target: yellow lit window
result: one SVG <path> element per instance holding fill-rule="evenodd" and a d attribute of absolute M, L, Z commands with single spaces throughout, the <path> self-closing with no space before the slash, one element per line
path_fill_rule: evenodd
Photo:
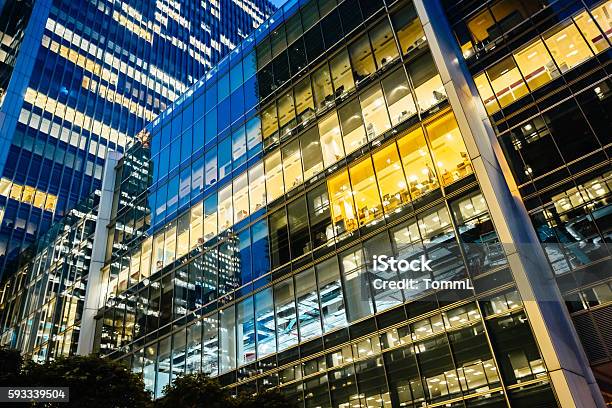
<path fill-rule="evenodd" d="M 204 235 L 206 241 L 217 235 L 218 229 L 218 220 L 217 201 L 217 197 L 214 195 L 209 197 L 205 200 L 204 207 Z"/>
<path fill-rule="evenodd" d="M 29 203 L 31 204 L 33 202 L 35 193 L 36 190 L 32 187 L 28 186 L 24 186 L 24 190 L 22 198 L 22 202 Z"/>
<path fill-rule="evenodd" d="M 606 38 L 612 38 L 612 0 L 608 0 L 593 8 L 592 7 L 591 13 L 597 24 L 600 27 L 604 34 L 597 34 L 592 28 L 594 22 L 588 15 L 583 18 L 576 17 L 576 22 L 585 35 L 588 41 L 592 44 L 594 49 L 598 52 L 608 48 L 609 44 L 607 43 Z"/>
<path fill-rule="evenodd" d="M 295 125 L 295 107 L 292 92 L 291 90 L 278 99 L 278 116 L 281 130 L 281 134 L 285 134 L 287 131 L 292 129 Z"/>
<path fill-rule="evenodd" d="M 302 156 L 304 175 L 304 179 L 307 180 L 314 176 L 323 170 L 323 160 L 320 141 L 318 131 L 316 127 L 314 127 L 304 133 L 300 138 L 300 144 Z"/>
<path fill-rule="evenodd" d="M 508 57 L 486 71 L 493 89 L 501 107 L 503 108 L 528 93 L 528 90 L 512 57 Z"/>
<path fill-rule="evenodd" d="M 402 168 L 397 148 L 394 143 L 373 154 L 374 166 L 382 199 L 382 203 L 385 213 L 391 213 L 397 208 L 410 201 L 407 185 Z"/>
<path fill-rule="evenodd" d="M 303 123 L 314 117 L 314 105 L 311 84 L 309 76 L 305 78 L 297 84 L 294 89 L 295 96 L 296 108 L 298 118 L 298 122 Z"/>
<path fill-rule="evenodd" d="M 391 121 L 394 126 L 415 114 L 417 109 L 409 87 L 406 75 L 402 66 L 400 68 L 383 80 L 382 84 L 386 99 Z"/>
<path fill-rule="evenodd" d="M 264 170 L 264 166 L 261 162 L 248 170 L 249 186 L 250 212 L 253 213 L 265 206 L 266 202 L 266 192 Z"/>
<path fill-rule="evenodd" d="M 361 113 L 361 108 L 357 99 L 355 99 L 341 107 L 338 112 L 342 129 L 344 145 L 347 153 L 351 153 L 367 143 L 366 134 Z"/>
<path fill-rule="evenodd" d="M 320 120 L 318 124 L 324 163 L 325 167 L 329 167 L 345 156 L 344 149 L 341 137 L 340 129 L 337 117 L 335 111 L 327 116 Z"/>
<path fill-rule="evenodd" d="M 516 62 L 529 88 L 533 90 L 549 82 L 554 78 L 560 75 L 554 63 L 542 41 L 538 40 L 519 51 L 514 55 Z"/>
<path fill-rule="evenodd" d="M 248 181 L 247 174 L 246 172 L 234 179 L 233 184 L 233 188 L 234 192 L 233 196 L 234 216 L 235 222 L 239 222 L 244 219 L 249 215 L 249 200 Z"/>
<path fill-rule="evenodd" d="M 545 43 L 549 49 L 561 72 L 565 72 L 593 56 L 592 52 L 575 25 L 571 21 L 544 34 Z"/>
<path fill-rule="evenodd" d="M 189 247 L 193 248 L 202 243 L 203 229 L 203 202 L 201 202 L 191 208 L 190 223 L 190 242 Z"/>
<path fill-rule="evenodd" d="M 142 247 L 142 251 L 140 259 L 141 265 L 140 263 L 140 267 L 141 279 L 146 278 L 151 275 L 151 263 L 152 245 L 152 241 L 153 241 L 152 237 L 148 237 L 143 243 Z"/>
<path fill-rule="evenodd" d="M 331 201 L 332 219 L 334 223 L 337 235 L 347 231 L 351 231 L 357 228 L 357 222 L 356 213 L 353 201 L 352 194 L 347 171 L 343 170 L 342 172 L 328 180 L 328 188 Z"/>
<path fill-rule="evenodd" d="M 276 106 L 274 102 L 262 111 L 262 130 L 263 138 L 266 139 L 274 135 L 278 131 L 278 127 Z"/>
<path fill-rule="evenodd" d="M 131 255 L 130 260 L 130 283 L 132 284 L 138 282 L 140 278 L 140 271 L 141 261 L 140 263 L 141 252 L 142 251 L 138 250 Z"/>
<path fill-rule="evenodd" d="M 49 194 L 48 193 L 45 203 L 45 210 L 50 211 L 54 211 L 56 207 L 57 201 L 57 197 L 53 195 Z"/>
<path fill-rule="evenodd" d="M 443 185 L 448 185 L 461 178 L 472 173 L 472 167 L 464 143 L 454 116 L 451 112 L 438 119 L 434 122 L 428 125 L 426 129 L 429 141 L 432 148 L 435 165 Z"/>
<path fill-rule="evenodd" d="M 1 179 L 0 180 L 0 195 L 7 197 L 9 196 L 9 193 L 11 184 L 10 180 L 3 178 Z"/>
<path fill-rule="evenodd" d="M 129 271 L 129 264 L 127 259 L 124 259 L 125 264 L 123 269 L 120 272 L 118 277 L 118 281 L 117 285 L 118 293 L 124 292 L 127 288 L 128 287 Z"/>
<path fill-rule="evenodd" d="M 408 189 L 413 200 L 428 192 L 438 188 L 439 186 L 430 152 L 425 140 L 421 126 L 405 136 L 401 137 L 397 142 L 402 162 L 408 183 Z"/>
<path fill-rule="evenodd" d="M 491 114 L 496 112 L 500 109 L 492 89 L 485 74 L 483 73 L 474 77 L 474 81 L 484 105 L 488 113 Z"/>
<path fill-rule="evenodd" d="M 38 208 L 44 208 L 44 204 L 46 199 L 46 193 L 40 191 L 36 191 L 34 198 L 34 200 L 33 205 Z"/>
<path fill-rule="evenodd" d="M 152 249 L 153 255 L 153 268 L 152 272 L 156 272 L 162 269 L 163 267 L 164 250 L 163 246 L 164 240 L 164 236 L 163 231 L 154 236 Z"/>
<path fill-rule="evenodd" d="M 354 88 L 354 82 L 350 63 L 347 50 L 345 49 L 332 58 L 330 62 L 332 79 L 335 90 L 335 96 L 338 97 L 345 94 Z"/>
<path fill-rule="evenodd" d="M 372 140 L 378 136 L 386 132 L 391 127 L 385 101 L 380 86 L 377 85 L 370 88 L 361 95 L 360 99 L 366 130 L 368 140 Z"/>
<path fill-rule="evenodd" d="M 299 141 L 295 140 L 282 148 L 282 158 L 283 166 L 284 182 L 287 192 L 303 183 L 302 166 Z"/>
<path fill-rule="evenodd" d="M 13 183 L 13 185 L 11 187 L 10 194 L 10 198 L 14 199 L 15 200 L 21 200 L 21 198 L 23 190 L 23 186 Z"/>
<path fill-rule="evenodd" d="M 265 158 L 266 192 L 267 190 L 267 202 L 270 203 L 284 194 L 284 188 L 281 157 L 280 149 Z"/>
<path fill-rule="evenodd" d="M 232 194 L 232 185 L 228 184 L 227 186 L 219 190 L 218 201 L 219 199 L 218 214 L 219 232 L 230 228 L 233 224 Z"/>
<path fill-rule="evenodd" d="M 381 203 L 371 159 L 369 157 L 350 167 L 349 170 L 352 186 L 353 196 L 357 212 L 359 226 L 368 224 L 382 215 Z"/>
<path fill-rule="evenodd" d="M 176 254 L 176 222 L 172 222 L 166 229 L 164 244 L 164 260 L 163 265 L 165 266 L 170 264 L 174 262 Z"/>
<path fill-rule="evenodd" d="M 190 241 L 189 240 L 189 235 L 190 213 L 188 212 L 182 215 L 177 221 L 177 253 L 176 255 L 177 259 L 187 254 L 189 250 Z"/>

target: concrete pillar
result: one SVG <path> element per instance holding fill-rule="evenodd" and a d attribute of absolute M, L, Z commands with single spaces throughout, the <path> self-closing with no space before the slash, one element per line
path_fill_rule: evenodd
<path fill-rule="evenodd" d="M 77 351 L 77 355 L 86 355 L 91 354 L 93 350 L 96 325 L 95 317 L 99 309 L 100 305 L 102 282 L 101 270 L 104 264 L 107 246 L 108 230 L 108 225 L 110 221 L 112 208 L 116 175 L 115 168 L 121 156 L 120 152 L 108 151 L 105 161 L 102 182 L 101 193 L 96 224 L 94 234 L 92 253 L 89 267 L 88 278 L 86 287 L 84 307 L 81 322 L 81 326 Z"/>
<path fill-rule="evenodd" d="M 596 383 L 585 354 L 555 281 L 553 273 L 540 244 L 479 95 L 442 8 L 439 0 L 415 0 L 415 5 L 431 50 L 473 165 L 474 171 L 491 214 L 491 218 L 508 258 L 510 267 L 519 292 L 524 302 L 524 307 L 561 406 L 566 407 L 604 407 L 603 397 Z"/>

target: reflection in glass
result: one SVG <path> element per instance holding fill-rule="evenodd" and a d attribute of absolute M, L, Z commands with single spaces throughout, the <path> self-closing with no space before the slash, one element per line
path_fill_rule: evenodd
<path fill-rule="evenodd" d="M 276 323 L 277 331 L 278 353 L 298 343 L 298 331 L 293 281 L 291 277 L 279 283 L 274 286 L 274 296 Z"/>
<path fill-rule="evenodd" d="M 312 78 L 314 94 L 314 99 L 317 112 L 324 109 L 329 106 L 333 105 L 334 95 L 329 69 L 326 63 L 320 67 L 312 74 Z"/>
<path fill-rule="evenodd" d="M 347 50 L 344 49 L 330 60 L 332 78 L 335 91 L 334 96 L 337 98 L 345 95 L 355 87 Z"/>
<path fill-rule="evenodd" d="M 329 167 L 345 156 L 344 150 L 342 142 L 338 120 L 335 112 L 333 112 L 320 120 L 318 124 L 322 150 L 324 163 L 325 167 Z"/>
<path fill-rule="evenodd" d="M 374 53 L 378 67 L 382 67 L 396 59 L 399 55 L 394 37 L 389 23 L 387 19 L 384 19 L 369 31 L 370 37 L 374 51 Z"/>
<path fill-rule="evenodd" d="M 369 41 L 367 35 L 363 35 L 349 46 L 349 51 L 351 63 L 353 70 L 353 76 L 357 84 L 368 77 L 371 74 L 376 71 L 375 63 L 372 54 Z"/>
<path fill-rule="evenodd" d="M 267 202 L 269 203 L 273 201 L 284 194 L 284 189 L 282 168 L 281 159 L 281 153 L 279 149 L 274 152 L 265 159 L 266 191 L 267 189 Z"/>
<path fill-rule="evenodd" d="M 323 170 L 323 160 L 317 127 L 313 127 L 300 136 L 300 142 L 303 165 L 304 180 L 308 180 Z"/>
<path fill-rule="evenodd" d="M 360 99 L 366 130 L 367 137 L 370 141 L 383 134 L 391 127 L 385 101 L 381 89 L 379 85 L 375 85 L 360 95 Z"/>
<path fill-rule="evenodd" d="M 416 113 L 416 108 L 410 89 L 404 69 L 401 67 L 382 80 L 382 85 L 385 95 L 389 112 L 393 126 L 398 124 Z"/>
<path fill-rule="evenodd" d="M 342 131 L 344 144 L 347 154 L 349 154 L 356 150 L 367 142 L 365 129 L 363 123 L 363 119 L 361 113 L 361 108 L 357 99 L 354 99 L 339 109 L 338 113 L 342 127 Z"/>

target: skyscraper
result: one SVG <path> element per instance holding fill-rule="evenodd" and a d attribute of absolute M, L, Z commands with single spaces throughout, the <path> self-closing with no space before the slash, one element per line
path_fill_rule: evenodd
<path fill-rule="evenodd" d="M 610 363 L 610 253 L 609 106 L 610 2 L 544 1 L 343 0 L 290 1 L 141 132 L 136 143 L 119 158 L 108 161 L 101 190 L 77 348 L 79 353 L 96 352 L 122 362 L 144 377 L 146 387 L 158 398 L 166 384 L 184 373 L 205 371 L 234 392 L 258 392 L 275 386 L 305 407 L 546 407 L 603 406 L 611 388 L 605 369 Z M 11 313 L 3 313 L 3 343 L 32 335 L 7 326 Z M 379 266 L 381 257 L 394 257 L 399 268 Z M 20 305 L 15 295 L 7 304 Z"/>
<path fill-rule="evenodd" d="M 23 248 L 58 220 L 99 185 L 104 158 L 109 150 L 122 151 L 134 135 L 199 78 L 273 11 L 273 6 L 266 0 L 243 2 L 224 0 L 217 2 L 199 2 L 174 0 L 132 1 L 97 0 L 87 1 L 50 0 L 36 1 L 19 0 L 4 2 L 0 17 L 2 44 L 2 72 L 0 76 L 0 269 Z"/>
<path fill-rule="evenodd" d="M 117 164 L 115 190 L 107 194 L 120 204 L 107 212 L 110 222 L 106 259 L 88 278 L 93 297 L 85 303 L 91 317 L 81 333 L 81 352 L 93 350 L 120 360 L 145 377 L 146 387 L 158 397 L 166 384 L 183 372 L 205 371 L 237 392 L 254 392 L 276 386 L 305 406 L 545 406 L 602 405 L 602 396 L 561 294 L 566 290 L 552 250 L 571 251 L 577 257 L 604 251 L 597 261 L 609 266 L 606 236 L 572 250 L 567 241 L 556 239 L 557 248 L 541 245 L 511 171 L 514 158 L 505 155 L 475 84 L 481 83 L 471 74 L 460 46 L 440 1 L 344 1 L 290 2 L 141 133 L 142 139 Z M 538 5 L 540 13 L 556 15 L 548 25 L 584 33 L 569 19 L 591 14 L 596 7 L 577 2 L 564 14 L 547 4 Z M 429 260 L 431 269 L 399 270 L 375 267 L 374 258 L 385 255 L 402 261 Z M 379 283 L 406 279 L 422 283 L 397 289 Z M 584 61 L 600 61 L 602 55 L 589 47 Z M 604 268 L 597 282 L 593 285 L 609 285 L 609 269 Z M 442 283 L 467 281 L 474 287 L 443 287 Z M 148 183 L 143 183 L 142 162 L 148 162 Z M 606 32 L 592 22 L 589 35 Z M 610 299 L 601 295 L 599 309 L 609 307 Z M 525 97 L 535 97 L 529 88 L 522 88 Z"/>

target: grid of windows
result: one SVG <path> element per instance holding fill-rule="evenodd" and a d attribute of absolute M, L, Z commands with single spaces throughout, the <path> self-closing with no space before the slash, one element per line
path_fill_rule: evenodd
<path fill-rule="evenodd" d="M 112 222 L 104 278 L 107 284 L 98 333 L 100 353 L 125 361 L 134 371 L 143 373 L 148 391 L 160 397 L 163 387 L 183 372 L 206 371 L 239 393 L 278 387 L 305 406 L 379 406 L 441 404 L 476 406 L 484 401 L 504 406 L 527 397 L 555 406 L 545 369 L 514 286 L 513 277 L 473 171 L 463 140 L 412 3 L 346 0 L 338 4 L 334 1 L 291 2 L 145 130 L 145 143 L 136 146 L 118 168 L 122 181 L 115 193 L 120 204 Z M 471 280 L 475 288 L 453 295 L 427 288 L 383 289 L 373 284 L 376 278 Z M 433 271 L 403 272 L 374 270 L 373 254 L 384 254 L 405 260 L 422 255 L 434 259 Z M 134 192 L 134 158 L 141 156 L 153 166 L 144 184 Z M 527 340 L 518 351 L 516 335 Z"/>

